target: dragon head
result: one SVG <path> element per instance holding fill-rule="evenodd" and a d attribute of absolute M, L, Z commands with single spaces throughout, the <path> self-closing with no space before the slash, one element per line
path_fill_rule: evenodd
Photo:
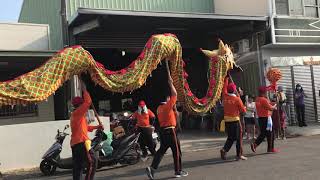
<path fill-rule="evenodd" d="M 219 49 L 210 51 L 211 50 L 202 50 L 201 48 L 202 51 L 207 57 L 212 58 L 218 56 L 218 59 L 224 61 L 226 64 L 229 70 L 234 68 L 232 67 L 236 66 L 237 67 L 235 63 L 233 54 L 231 49 L 228 45 L 223 43 L 222 40 L 219 40 Z"/>

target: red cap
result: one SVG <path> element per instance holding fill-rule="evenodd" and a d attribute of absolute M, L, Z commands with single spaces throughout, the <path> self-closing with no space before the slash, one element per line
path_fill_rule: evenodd
<path fill-rule="evenodd" d="M 74 105 L 74 106 L 82 104 L 84 100 L 83 99 L 82 97 L 76 96 L 78 97 L 74 97 L 72 100 L 72 105 Z"/>
<path fill-rule="evenodd" d="M 258 89 L 259 93 L 261 94 L 265 94 L 267 91 L 267 87 L 263 86 L 260 86 Z"/>
<path fill-rule="evenodd" d="M 234 83 L 230 83 L 227 87 L 227 90 L 229 93 L 237 91 L 236 90 L 236 85 Z"/>
<path fill-rule="evenodd" d="M 144 101 L 142 99 L 139 103 L 140 108 L 141 107 L 144 107 L 146 105 Z"/>

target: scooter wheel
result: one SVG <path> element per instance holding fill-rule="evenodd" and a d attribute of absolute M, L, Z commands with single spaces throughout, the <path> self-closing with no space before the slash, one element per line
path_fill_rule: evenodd
<path fill-rule="evenodd" d="M 56 170 L 57 167 L 48 161 L 47 160 L 43 160 L 42 162 L 41 160 L 40 166 L 40 170 L 44 175 L 49 176 L 54 174 Z"/>

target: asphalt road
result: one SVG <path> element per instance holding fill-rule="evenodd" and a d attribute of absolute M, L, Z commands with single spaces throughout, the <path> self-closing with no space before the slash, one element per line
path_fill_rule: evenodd
<path fill-rule="evenodd" d="M 206 150 L 189 152 L 183 153 L 183 168 L 189 172 L 189 176 L 181 179 L 196 180 L 213 180 L 287 180 L 320 180 L 320 136 L 307 137 L 291 138 L 285 141 L 282 140 L 276 141 L 276 146 L 279 147 L 281 152 L 277 154 L 266 154 L 266 141 L 258 149 L 257 153 L 253 154 L 250 150 L 248 145 L 245 145 L 244 153 L 250 158 L 246 161 L 235 161 L 235 145 L 231 150 L 226 161 L 220 160 L 219 152 L 217 148 L 209 148 Z M 120 167 L 98 170 L 96 177 L 97 180 L 139 180 L 148 179 L 145 173 L 145 167 L 151 163 L 151 159 L 145 162 L 142 162 L 134 166 Z M 171 155 L 168 154 L 163 160 L 156 175 L 156 179 L 171 179 L 173 175 L 173 164 Z M 4 178 L 14 180 L 27 179 L 48 180 L 52 179 L 67 180 L 71 180 L 70 171 L 59 172 L 56 176 L 48 177 L 43 177 L 36 173 L 25 176 L 17 176 Z"/>

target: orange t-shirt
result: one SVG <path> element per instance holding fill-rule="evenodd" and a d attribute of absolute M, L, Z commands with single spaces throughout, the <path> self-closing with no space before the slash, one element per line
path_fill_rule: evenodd
<path fill-rule="evenodd" d="M 241 100 L 240 97 L 239 97 L 235 95 L 229 95 L 227 92 L 228 80 L 226 79 L 224 83 L 223 93 L 223 97 L 224 115 L 224 120 L 227 122 L 231 121 L 235 121 L 240 120 L 240 113 L 242 113 L 246 112 L 246 109 Z"/>
<path fill-rule="evenodd" d="M 90 106 L 92 101 L 90 96 L 88 92 L 86 91 L 84 91 L 83 95 L 84 101 L 77 109 L 72 112 L 70 121 L 71 127 L 71 143 L 70 141 L 71 146 L 76 145 L 74 144 L 82 143 L 89 139 L 87 132 L 93 130 L 93 126 L 88 126 L 86 116 L 86 114 Z"/>
<path fill-rule="evenodd" d="M 257 97 L 255 102 L 256 104 L 256 109 L 258 117 L 266 117 L 271 116 L 273 109 L 273 108 L 270 102 L 267 98 L 263 97 Z"/>
<path fill-rule="evenodd" d="M 150 125 L 150 118 L 155 118 L 155 117 L 154 113 L 150 110 L 148 108 L 148 113 L 144 113 L 140 114 L 137 112 L 134 113 L 132 117 L 133 119 L 137 119 L 137 126 L 140 127 L 149 127 Z"/>
<path fill-rule="evenodd" d="M 157 113 L 160 126 L 161 127 L 169 127 L 171 126 L 176 127 L 176 117 L 173 108 L 177 100 L 177 96 L 171 96 L 169 101 L 165 104 L 161 105 L 157 108 Z"/>

